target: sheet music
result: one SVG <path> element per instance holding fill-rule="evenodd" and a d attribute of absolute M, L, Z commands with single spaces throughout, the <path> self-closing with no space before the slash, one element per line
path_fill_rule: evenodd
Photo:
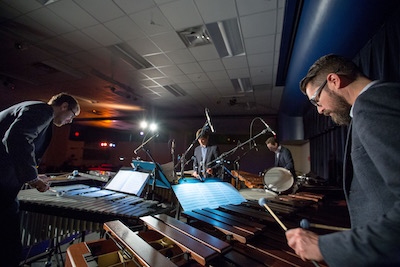
<path fill-rule="evenodd" d="M 190 211 L 195 209 L 210 208 L 218 208 L 219 206 L 231 204 L 240 204 L 247 201 L 231 184 L 224 182 L 208 182 L 204 183 L 198 182 L 200 183 L 189 183 L 174 185 L 172 187 L 184 211 Z"/>
<path fill-rule="evenodd" d="M 117 191 L 129 194 L 133 194 L 139 196 L 140 196 L 149 178 L 149 174 L 131 170 L 120 170 L 115 176 L 105 187 L 105 189 Z"/>

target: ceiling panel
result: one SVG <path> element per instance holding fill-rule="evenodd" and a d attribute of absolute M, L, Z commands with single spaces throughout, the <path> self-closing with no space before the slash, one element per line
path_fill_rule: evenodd
<path fill-rule="evenodd" d="M 0 74 L 1 81 L 9 80 L 16 84 L 12 98 L 0 99 L 0 106 L 4 108 L 14 102 L 30 96 L 46 101 L 53 94 L 65 89 L 81 99 L 82 113 L 75 121 L 93 119 L 92 125 L 96 125 L 99 116 L 132 116 L 156 110 L 160 116 L 201 116 L 207 106 L 214 115 L 224 115 L 277 114 L 279 106 L 282 89 L 275 90 L 274 82 L 278 60 L 285 2 L 274 0 L 134 0 L 58 0 L 43 6 L 40 1 L 13 0 L 0 0 L 1 63 Z M 244 45 L 244 53 L 236 56 L 221 57 L 214 43 L 188 48 L 176 32 L 185 28 L 230 19 L 237 18 L 241 31 L 237 37 Z M 269 86 L 269 93 L 236 94 L 231 81 L 232 78 L 251 78 L 252 86 Z M 174 96 L 162 86 L 177 84 L 186 96 Z M 112 124 L 99 122 L 98 126 L 123 128 L 124 122 Z M 121 53 L 112 53 L 109 47 L 117 44 Z M 255 103 L 256 109 L 249 110 L 249 102 Z M 236 100 L 236 106 L 230 102 L 233 96 Z M 132 122 L 126 122 L 127 128 L 132 128 Z M 138 112 L 137 106 L 146 107 Z M 98 111 L 97 115 L 92 112 L 93 107 Z M 143 65 L 143 58 L 150 62 Z M 225 40 L 230 38 L 228 33 Z"/>

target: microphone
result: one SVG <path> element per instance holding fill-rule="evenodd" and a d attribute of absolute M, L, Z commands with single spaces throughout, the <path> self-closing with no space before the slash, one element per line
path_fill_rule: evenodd
<path fill-rule="evenodd" d="M 172 139 L 171 144 L 171 154 L 174 155 L 175 143 L 175 139 Z"/>
<path fill-rule="evenodd" d="M 254 141 L 254 145 L 255 151 L 258 151 L 257 143 Z"/>
<path fill-rule="evenodd" d="M 260 118 L 260 119 L 267 129 L 269 131 L 276 137 L 276 134 L 264 120 Z"/>
<path fill-rule="evenodd" d="M 326 225 L 321 224 L 317 224 L 311 223 L 306 219 L 302 219 L 300 222 L 300 227 L 304 229 L 308 229 L 311 227 L 323 229 L 336 231 L 340 231 L 351 230 L 348 228 L 339 227 Z"/>
<path fill-rule="evenodd" d="M 207 108 L 205 108 L 205 113 L 207 120 L 207 122 L 210 128 L 212 133 L 216 132 L 215 131 L 211 121 L 211 119 L 209 115 L 209 109 Z"/>

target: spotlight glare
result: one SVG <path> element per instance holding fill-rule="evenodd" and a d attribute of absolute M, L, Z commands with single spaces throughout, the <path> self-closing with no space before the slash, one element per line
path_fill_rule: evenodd
<path fill-rule="evenodd" d="M 151 123 L 150 126 L 150 130 L 154 132 L 155 131 L 156 131 L 158 127 L 157 126 L 155 123 Z"/>
<path fill-rule="evenodd" d="M 148 127 L 148 123 L 146 121 L 142 121 L 140 124 L 140 126 L 142 129 L 146 129 Z"/>

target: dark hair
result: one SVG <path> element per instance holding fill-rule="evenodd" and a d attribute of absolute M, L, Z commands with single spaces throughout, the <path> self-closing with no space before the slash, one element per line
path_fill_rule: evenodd
<path fill-rule="evenodd" d="M 70 108 L 76 111 L 74 112 L 76 113 L 80 113 L 80 107 L 78 101 L 72 96 L 66 93 L 59 93 L 59 94 L 52 96 L 50 100 L 48 102 L 49 105 L 56 106 L 60 106 L 65 102 L 67 102 L 69 107 Z"/>
<path fill-rule="evenodd" d="M 274 138 L 276 137 L 269 137 L 266 141 L 265 143 L 267 144 L 276 145 L 274 144 L 279 144 L 279 142 Z"/>
<path fill-rule="evenodd" d="M 322 84 L 326 78 L 326 76 L 330 73 L 338 72 L 339 75 L 345 76 L 352 81 L 356 80 L 360 76 L 364 76 L 355 63 L 348 59 L 344 57 L 337 55 L 331 54 L 323 56 L 316 61 L 314 63 L 309 69 L 307 74 L 300 82 L 300 90 L 306 95 L 306 87 L 308 83 L 317 84 Z"/>
<path fill-rule="evenodd" d="M 203 131 L 202 127 L 201 129 L 198 129 L 196 133 L 196 139 L 198 139 L 202 137 L 207 138 L 209 136 L 209 132 L 206 130 Z"/>

